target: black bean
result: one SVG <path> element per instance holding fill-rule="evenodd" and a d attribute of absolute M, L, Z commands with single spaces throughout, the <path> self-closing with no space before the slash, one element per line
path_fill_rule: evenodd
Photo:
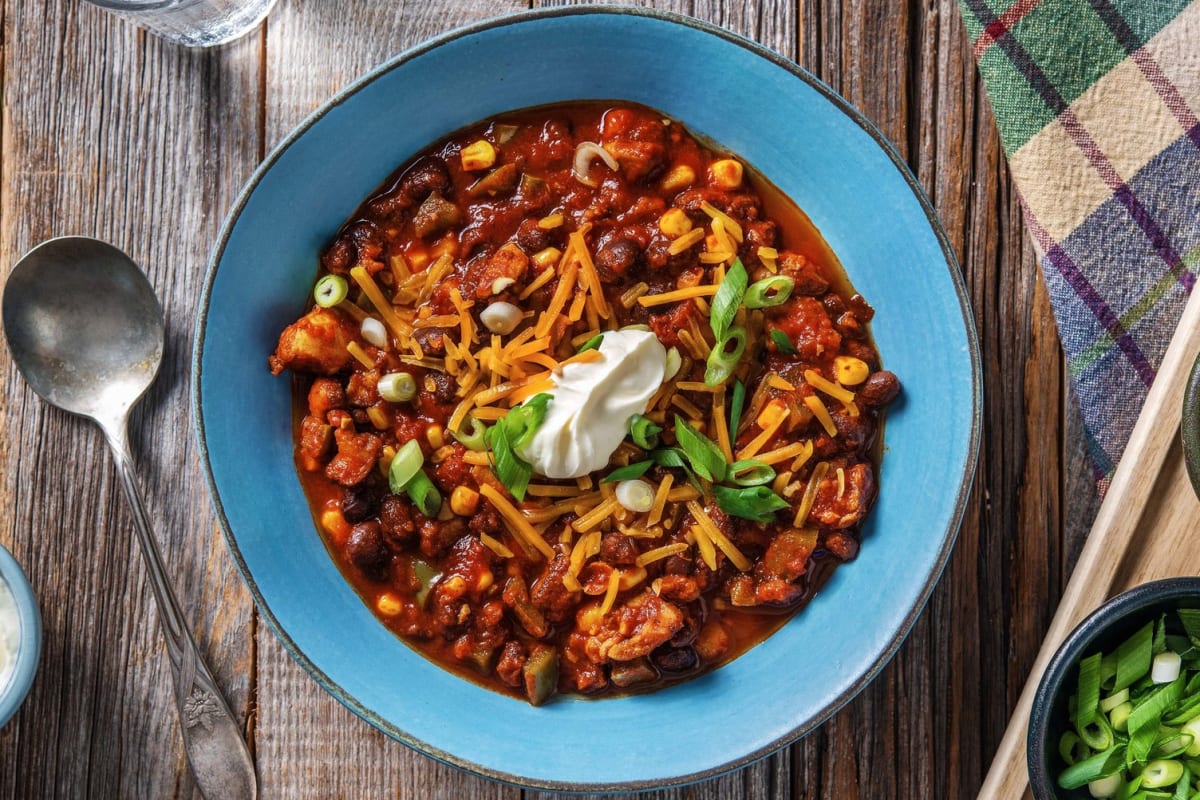
<path fill-rule="evenodd" d="M 652 661 L 657 668 L 665 672 L 683 672 L 695 667 L 698 660 L 696 653 L 691 647 L 677 648 L 667 646 L 658 648 L 651 655 Z"/>
<path fill-rule="evenodd" d="M 352 529 L 346 545 L 346 552 L 351 562 L 372 577 L 378 578 L 382 576 L 390 558 L 390 553 L 384 541 L 379 523 L 373 521 L 358 523 Z"/>
<path fill-rule="evenodd" d="M 870 375 L 859 389 L 856 395 L 862 404 L 868 406 L 882 406 L 891 402 L 899 394 L 900 384 L 897 377 L 889 371 L 881 370 Z"/>
<path fill-rule="evenodd" d="M 550 233 L 540 227 L 537 220 L 533 218 L 523 219 L 518 228 L 516 234 L 516 242 L 526 253 L 531 255 L 548 247 L 550 243 Z"/>
<path fill-rule="evenodd" d="M 619 238 L 610 241 L 603 245 L 597 253 L 595 263 L 602 274 L 617 275 L 625 274 L 637 261 L 641 253 L 641 249 L 637 243 L 627 238 Z"/>

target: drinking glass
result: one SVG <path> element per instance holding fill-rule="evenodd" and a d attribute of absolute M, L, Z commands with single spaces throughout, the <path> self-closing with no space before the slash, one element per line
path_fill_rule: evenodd
<path fill-rule="evenodd" d="M 87 0 L 93 4 L 111 11 L 168 40 L 188 47 L 207 47 L 229 42 L 244 35 L 257 26 L 270 11 L 277 0 Z"/>

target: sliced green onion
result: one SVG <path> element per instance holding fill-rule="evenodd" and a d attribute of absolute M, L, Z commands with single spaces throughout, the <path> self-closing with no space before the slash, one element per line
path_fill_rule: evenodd
<path fill-rule="evenodd" d="M 740 259 L 736 259 L 727 271 L 711 302 L 709 320 L 715 338 L 718 342 L 724 339 L 727 331 L 742 304 L 748 281 L 748 276 Z"/>
<path fill-rule="evenodd" d="M 1129 738 L 1125 755 L 1128 763 L 1145 762 L 1159 736 L 1159 731 L 1163 714 L 1178 701 L 1182 693 L 1184 680 L 1180 677 L 1171 683 L 1160 686 L 1145 698 L 1136 704 L 1129 717 L 1127 723 Z"/>
<path fill-rule="evenodd" d="M 466 420 L 467 429 L 454 432 L 453 436 L 468 449 L 477 452 L 486 450 L 486 444 L 485 439 L 487 426 L 473 415 L 468 413 Z"/>
<path fill-rule="evenodd" d="M 422 514 L 431 518 L 436 517 L 441 507 L 442 499 L 437 489 L 423 471 L 419 471 L 409 482 L 405 490 L 410 499 Z"/>
<path fill-rule="evenodd" d="M 349 285 L 346 279 L 337 275 L 329 274 L 322 277 L 316 284 L 314 288 L 314 299 L 317 305 L 323 308 L 331 308 L 345 300 L 348 294 Z"/>
<path fill-rule="evenodd" d="M 392 493 L 397 494 L 404 491 L 415 475 L 419 473 L 424 462 L 424 457 L 418 443 L 415 439 L 407 442 L 397 451 L 390 464 L 388 472 L 389 487 Z"/>
<path fill-rule="evenodd" d="M 1059 741 L 1059 753 L 1065 763 L 1070 766 L 1087 758 L 1091 752 L 1073 730 L 1068 730 L 1063 733 Z"/>
<path fill-rule="evenodd" d="M 677 375 L 682 365 L 682 358 L 677 347 L 672 347 L 667 350 L 664 372 L 664 380 L 671 380 Z"/>
<path fill-rule="evenodd" d="M 1121 777 L 1119 773 L 1115 773 L 1111 775 L 1091 781 L 1087 785 L 1089 793 L 1092 797 L 1098 800 L 1102 800 L 1113 797 L 1121 787 L 1122 781 Z"/>
<path fill-rule="evenodd" d="M 1196 717 L 1182 726 L 1181 732 L 1193 736 L 1193 743 L 1187 748 L 1186 755 L 1193 757 L 1200 756 L 1200 717 Z"/>
<path fill-rule="evenodd" d="M 713 494 L 721 510 L 728 514 L 761 523 L 768 523 L 774 520 L 776 512 L 790 507 L 789 503 L 765 486 L 737 488 L 718 485 L 712 487 Z"/>
<path fill-rule="evenodd" d="M 375 347 L 382 348 L 387 348 L 389 341 L 387 329 L 381 321 L 373 317 L 367 317 L 362 322 L 360 326 L 360 332 L 364 340 Z"/>
<path fill-rule="evenodd" d="M 1101 700 L 1099 706 L 1100 711 L 1104 713 L 1108 713 L 1116 707 L 1129 700 L 1129 689 L 1124 689 Z"/>
<path fill-rule="evenodd" d="M 640 479 L 630 479 L 619 482 L 615 490 L 615 497 L 622 507 L 636 513 L 643 513 L 649 511 L 653 505 L 654 499 L 654 489 L 646 482 Z"/>
<path fill-rule="evenodd" d="M 1127 687 L 1150 672 L 1154 623 L 1150 621 L 1116 649 L 1117 669 L 1113 691 L 1118 691 Z"/>
<path fill-rule="evenodd" d="M 415 397 L 417 388 L 413 376 L 407 372 L 388 373 L 379 379 L 377 389 L 382 399 L 395 403 L 411 401 Z"/>
<path fill-rule="evenodd" d="M 645 460 L 627 465 L 614 470 L 600 481 L 604 483 L 627 480 L 638 478 L 645 474 L 654 463 L 652 460 Z"/>
<path fill-rule="evenodd" d="M 1191 795 L 1190 789 L 1192 780 L 1192 771 L 1189 765 L 1185 763 L 1183 772 L 1177 784 L 1172 800 L 1189 800 Z"/>
<path fill-rule="evenodd" d="M 1100 680 L 1099 675 L 1102 654 L 1097 652 L 1081 661 L 1079 667 L 1079 677 L 1076 698 L 1076 705 L 1073 722 L 1086 742 L 1088 738 L 1084 731 L 1093 721 L 1097 714 L 1099 703 Z M 1098 746 L 1089 744 L 1096 750 L 1107 749 L 1107 745 Z"/>
<path fill-rule="evenodd" d="M 654 450 L 649 454 L 656 465 L 669 468 L 678 468 L 683 470 L 689 482 L 700 491 L 701 487 L 695 473 L 693 472 L 683 451 L 679 448 L 659 448 Z"/>
<path fill-rule="evenodd" d="M 524 447 L 532 438 L 544 420 L 549 402 L 553 399 L 551 394 L 545 393 L 536 395 L 510 411 L 508 415 L 498 423 L 503 425 L 507 430 L 509 440 L 514 450 Z"/>
<path fill-rule="evenodd" d="M 691 426 L 680 416 L 676 414 L 674 432 L 679 446 L 695 473 L 705 480 L 716 482 L 724 480 L 727 466 L 724 456 L 718 445 Z"/>
<path fill-rule="evenodd" d="M 713 347 L 707 360 L 707 366 L 704 379 L 707 386 L 716 386 L 722 384 L 731 376 L 738 366 L 745 351 L 747 340 L 747 331 L 741 326 L 736 325 L 729 328 L 725 336 Z"/>
<path fill-rule="evenodd" d="M 1151 674 L 1152 683 L 1158 684 L 1169 683 L 1173 681 L 1179 676 L 1182 662 L 1181 657 L 1176 653 L 1169 650 L 1165 650 L 1155 655 L 1152 661 Z"/>
<path fill-rule="evenodd" d="M 1087 725 L 1076 727 L 1081 739 L 1094 751 L 1105 750 L 1112 746 L 1114 742 L 1113 731 L 1107 718 L 1103 715 L 1097 715 Z"/>
<path fill-rule="evenodd" d="M 1114 747 L 1094 755 L 1069 767 L 1060 774 L 1057 781 L 1060 787 L 1066 789 L 1073 789 L 1080 788 L 1093 781 L 1113 774 L 1118 771 L 1123 764 L 1122 754 L 1119 749 Z"/>
<path fill-rule="evenodd" d="M 735 379 L 729 409 L 729 434 L 731 442 L 736 442 L 745 400 L 745 386 L 740 379 Z"/>
<path fill-rule="evenodd" d="M 779 351 L 785 355 L 795 355 L 797 351 L 787 334 L 781 330 L 776 328 L 772 328 L 769 333 L 770 339 L 776 346 Z"/>
<path fill-rule="evenodd" d="M 1142 787 L 1147 788 L 1159 788 L 1172 785 L 1178 782 L 1183 773 L 1184 767 L 1182 763 L 1176 760 L 1155 760 L 1147 764 L 1142 773 Z"/>
<path fill-rule="evenodd" d="M 1149 756 L 1151 760 L 1160 759 L 1170 759 L 1185 755 L 1187 750 L 1194 743 L 1192 734 L 1165 727 L 1159 739 L 1154 745 Z"/>
<path fill-rule="evenodd" d="M 505 418 L 488 428 L 485 439 L 491 451 L 490 459 L 495 475 L 518 501 L 523 501 L 532 475 L 532 466 L 516 455 L 509 437 L 509 433 Z"/>
<path fill-rule="evenodd" d="M 662 428 L 643 415 L 637 414 L 631 419 L 629 429 L 630 437 L 637 446 L 646 450 L 651 450 L 658 446 L 659 438 Z"/>
<path fill-rule="evenodd" d="M 748 459 L 733 463 L 727 470 L 727 481 L 745 487 L 767 484 L 774 480 L 776 473 L 772 467 L 756 459 Z"/>
<path fill-rule="evenodd" d="M 1192 608 L 1180 608 L 1176 612 L 1183 626 L 1185 632 L 1194 645 L 1200 647 L 1200 609 Z"/>
<path fill-rule="evenodd" d="M 587 350 L 598 349 L 603 338 L 603 332 L 590 338 L 580 346 L 577 352 L 580 353 L 587 351 Z"/>
<path fill-rule="evenodd" d="M 1110 724 L 1113 730 L 1119 732 L 1126 732 L 1128 729 L 1128 719 L 1134 707 L 1132 703 L 1127 701 L 1119 705 L 1112 710 L 1109 715 Z"/>
<path fill-rule="evenodd" d="M 756 309 L 778 306 L 786 301 L 794 288 L 794 279 L 781 275 L 776 275 L 756 282 L 749 287 L 745 295 L 744 302 L 747 308 Z"/>

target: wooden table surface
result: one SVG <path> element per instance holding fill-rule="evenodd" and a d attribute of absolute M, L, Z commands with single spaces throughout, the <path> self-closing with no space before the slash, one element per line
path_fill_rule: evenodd
<path fill-rule="evenodd" d="M 53 235 L 86 234 L 112 240 L 145 267 L 166 308 L 169 339 L 161 377 L 135 415 L 132 431 L 145 494 L 182 605 L 234 709 L 243 717 L 266 798 L 550 798 L 457 772 L 391 741 L 334 701 L 292 661 L 259 618 L 216 526 L 191 429 L 189 361 L 195 312 L 209 249 L 240 187 L 268 151 L 301 119 L 354 77 L 405 47 L 463 23 L 527 8 L 525 0 L 282 0 L 263 26 L 236 44 L 208 52 L 176 48 L 78 0 L 1 0 L 3 117 L 0 121 L 0 257 L 4 274 L 29 247 Z M 955 0 L 666 0 L 652 5 L 706 19 L 757 40 L 812 70 L 873 120 L 907 160 L 939 212 L 963 269 L 981 337 L 985 383 L 983 446 L 974 488 L 955 551 L 932 599 L 899 653 L 872 685 L 815 733 L 787 749 L 741 771 L 691 787 L 653 793 L 650 798 L 973 798 L 1007 721 L 1096 506 L 1050 310 Z M 170 692 L 170 674 L 144 569 L 132 538 L 130 517 L 98 431 L 37 401 L 2 348 L 0 365 L 0 540 L 26 569 L 44 615 L 44 647 L 39 673 L 23 710 L 0 733 L 0 797 L 198 798 L 186 766 Z M 703 80 L 674 74 L 657 80 Z"/>

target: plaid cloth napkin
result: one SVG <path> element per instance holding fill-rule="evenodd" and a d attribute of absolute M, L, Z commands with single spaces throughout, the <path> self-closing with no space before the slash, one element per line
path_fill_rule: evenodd
<path fill-rule="evenodd" d="M 1086 430 L 1088 452 L 1101 493 L 1105 492 L 1195 280 L 1200 248 L 1200 0 L 959 0 L 1047 285 Z"/>

